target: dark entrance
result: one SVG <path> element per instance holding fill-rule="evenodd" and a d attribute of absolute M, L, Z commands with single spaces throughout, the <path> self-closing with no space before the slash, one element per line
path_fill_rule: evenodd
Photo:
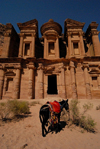
<path fill-rule="evenodd" d="M 50 94 L 57 94 L 57 76 L 55 75 L 52 75 L 48 76 L 48 89 L 47 93 Z"/>

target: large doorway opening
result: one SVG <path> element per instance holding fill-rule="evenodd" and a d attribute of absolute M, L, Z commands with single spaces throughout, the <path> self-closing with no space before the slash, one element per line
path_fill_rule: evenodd
<path fill-rule="evenodd" d="M 58 94 L 57 91 L 57 76 L 55 75 L 51 75 L 49 76 L 48 77 L 48 89 L 47 93 L 50 94 Z"/>

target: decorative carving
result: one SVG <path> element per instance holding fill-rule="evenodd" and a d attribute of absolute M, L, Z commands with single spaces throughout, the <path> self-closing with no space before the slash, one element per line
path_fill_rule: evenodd
<path fill-rule="evenodd" d="M 75 68 L 74 62 L 70 61 L 70 67 Z"/>
<path fill-rule="evenodd" d="M 24 37 L 25 34 L 24 33 L 20 33 L 19 35 L 20 37 Z"/>
<path fill-rule="evenodd" d="M 82 68 L 85 69 L 83 68 L 88 68 L 89 70 L 89 64 L 87 63 L 83 63 L 83 64 Z"/>
<path fill-rule="evenodd" d="M 0 63 L 0 69 L 4 69 L 5 68 L 5 64 Z"/>
<path fill-rule="evenodd" d="M 33 37 L 36 37 L 36 33 L 34 32 L 35 33 L 31 33 L 32 38 Z"/>
<path fill-rule="evenodd" d="M 56 66 L 48 66 L 50 67 L 46 67 L 44 68 L 45 72 L 46 73 L 50 71 L 54 71 L 55 67 Z"/>
<path fill-rule="evenodd" d="M 2 67 L 9 68 L 11 68 L 12 67 L 16 69 L 21 69 L 21 64 L 20 63 L 16 64 L 18 63 L 4 63 L 6 64 Z"/>
<path fill-rule="evenodd" d="M 96 30 L 92 30 L 91 33 L 91 35 L 98 35 L 100 33 Z"/>
<path fill-rule="evenodd" d="M 4 36 L 6 37 L 10 37 L 11 35 L 11 33 L 9 32 L 5 32 Z"/>
<path fill-rule="evenodd" d="M 28 68 L 31 69 L 36 69 L 36 68 L 33 62 L 31 62 L 28 64 Z"/>
<path fill-rule="evenodd" d="M 72 35 L 72 32 L 67 32 L 67 35 L 70 36 Z"/>
<path fill-rule="evenodd" d="M 80 31 L 79 34 L 79 36 L 84 36 L 86 34 L 82 31 Z"/>
<path fill-rule="evenodd" d="M 42 63 L 39 63 L 38 71 L 39 70 L 41 69 L 44 70 L 44 67 Z"/>

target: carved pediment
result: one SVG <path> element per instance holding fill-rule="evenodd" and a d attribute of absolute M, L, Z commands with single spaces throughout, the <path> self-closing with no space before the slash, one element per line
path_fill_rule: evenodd
<path fill-rule="evenodd" d="M 29 29 L 36 30 L 38 26 L 38 21 L 35 19 L 22 23 L 17 23 L 18 26 L 20 30 L 24 30 L 25 28 L 25 30 Z"/>
<path fill-rule="evenodd" d="M 94 73 L 100 73 L 99 68 L 97 68 L 93 67 L 89 69 L 91 74 Z"/>
<path fill-rule="evenodd" d="M 65 27 L 70 28 L 81 28 L 82 29 L 84 27 L 85 23 L 82 23 L 78 21 L 73 20 L 68 18 L 68 19 L 65 20 Z"/>

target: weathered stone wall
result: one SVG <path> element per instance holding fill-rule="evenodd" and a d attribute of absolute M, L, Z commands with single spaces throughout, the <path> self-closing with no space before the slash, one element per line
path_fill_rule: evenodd
<path fill-rule="evenodd" d="M 62 27 L 56 22 L 51 19 L 41 27 L 41 32 L 42 36 L 40 39 L 38 36 L 38 23 L 36 19 L 23 23 L 17 23 L 21 33 L 17 34 L 12 24 L 8 23 L 5 25 L 0 24 L 0 99 L 10 98 L 19 99 L 17 98 L 24 99 L 36 99 L 40 98 L 41 99 L 46 98 L 50 96 L 54 96 L 64 98 L 74 98 L 72 99 L 81 98 L 85 98 L 89 99 L 96 98 L 100 98 L 100 44 L 98 36 L 99 32 L 97 30 L 98 25 L 96 22 L 92 22 L 87 29 L 86 33 L 83 32 L 83 28 L 85 23 L 83 23 L 69 19 L 66 19 L 65 22 L 64 34 L 62 34 Z"/>

